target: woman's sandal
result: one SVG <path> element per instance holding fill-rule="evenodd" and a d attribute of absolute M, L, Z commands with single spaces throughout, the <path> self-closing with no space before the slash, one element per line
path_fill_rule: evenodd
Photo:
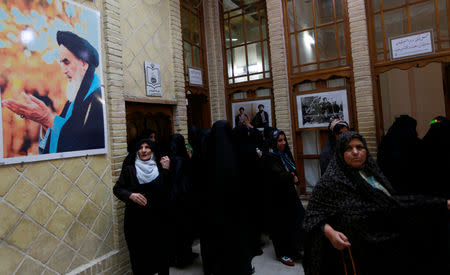
<path fill-rule="evenodd" d="M 292 258 L 285 256 L 283 256 L 279 258 L 279 261 L 286 265 L 290 266 L 294 266 L 295 264 L 295 263 Z"/>

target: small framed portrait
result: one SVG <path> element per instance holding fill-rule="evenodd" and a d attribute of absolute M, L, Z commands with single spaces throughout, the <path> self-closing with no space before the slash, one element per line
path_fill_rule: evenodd
<path fill-rule="evenodd" d="M 272 127 L 272 108 L 270 99 L 266 99 L 264 100 L 256 100 L 250 101 L 236 102 L 232 103 L 233 124 L 233 128 L 240 125 L 245 124 L 245 120 L 249 120 L 252 125 L 257 128 L 261 130 L 265 127 L 268 126 Z"/>
<path fill-rule="evenodd" d="M 327 127 L 330 121 L 336 118 L 340 118 L 349 121 L 348 105 L 347 98 L 347 90 L 336 90 L 336 91 L 299 95 L 296 98 L 299 128 L 304 128 Z"/>

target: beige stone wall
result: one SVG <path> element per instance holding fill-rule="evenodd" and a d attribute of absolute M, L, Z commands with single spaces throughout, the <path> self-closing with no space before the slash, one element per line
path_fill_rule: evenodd
<path fill-rule="evenodd" d="M 122 37 L 123 49 L 124 91 L 125 95 L 140 97 L 146 97 L 144 66 L 144 61 L 160 64 L 162 83 L 162 90 L 163 98 L 174 99 L 175 95 L 174 90 L 174 70 L 172 64 L 172 54 L 170 34 L 170 21 L 168 21 L 170 9 L 169 1 L 152 0 L 148 1 L 140 0 L 120 0 L 120 29 Z"/>
<path fill-rule="evenodd" d="M 120 27 L 123 50 L 123 74 L 124 86 L 123 95 L 143 99 L 153 99 L 146 96 L 144 65 L 145 61 L 160 65 L 162 84 L 162 97 L 154 97 L 160 99 L 176 100 L 177 105 L 174 109 L 174 127 L 176 132 L 187 136 L 186 100 L 184 91 L 183 60 L 181 33 L 180 5 L 178 0 L 163 1 L 159 0 L 120 0 Z"/>
<path fill-rule="evenodd" d="M 366 19 L 365 3 L 364 0 L 347 0 L 350 25 L 351 46 L 353 62 L 354 79 L 356 103 L 357 123 L 359 132 L 363 134 L 366 137 L 369 149 L 373 155 L 376 155 L 376 134 L 375 113 L 372 80 L 372 76 L 370 64 L 368 37 L 368 33 Z"/>

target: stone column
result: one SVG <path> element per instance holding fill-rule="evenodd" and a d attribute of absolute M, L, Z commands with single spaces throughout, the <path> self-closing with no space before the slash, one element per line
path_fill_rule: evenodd
<path fill-rule="evenodd" d="M 204 1 L 204 19 L 207 59 L 209 82 L 211 113 L 211 119 L 212 123 L 218 120 L 227 119 L 226 112 L 225 85 L 223 64 L 222 43 L 220 17 L 219 1 Z"/>
<path fill-rule="evenodd" d="M 125 101 L 123 96 L 124 86 L 124 75 L 122 65 L 123 48 L 120 24 L 120 0 L 104 0 L 103 5 L 104 9 L 103 20 L 104 49 L 105 53 L 104 65 L 105 79 L 105 94 L 108 100 L 107 115 L 109 129 L 109 141 L 112 176 L 112 182 L 116 182 L 119 176 L 123 159 L 127 152 L 127 141 L 126 124 Z M 114 200 L 114 222 L 113 226 L 115 247 L 119 252 L 115 258 L 116 264 L 116 271 L 127 271 L 129 268 L 128 250 L 123 235 L 123 210 L 117 200 Z"/>
<path fill-rule="evenodd" d="M 282 4 L 281 0 L 266 0 L 270 42 L 271 64 L 272 74 L 276 124 L 277 128 L 284 131 L 290 144 L 292 144 L 292 130 L 290 100 L 289 94 L 290 90 L 288 77 L 287 58 L 285 43 L 284 29 Z"/>
<path fill-rule="evenodd" d="M 188 132 L 187 119 L 186 96 L 185 91 L 184 69 L 182 32 L 181 27 L 181 23 L 180 0 L 170 0 L 170 29 L 172 40 L 173 69 L 174 73 L 173 77 L 174 83 L 175 94 L 177 101 L 177 106 L 175 107 L 174 124 L 175 132 L 184 135 L 187 141 L 187 137 Z"/>
<path fill-rule="evenodd" d="M 367 140 L 368 145 L 370 152 L 376 152 L 376 129 L 374 99 L 372 81 L 372 75 L 370 63 L 369 42 L 367 21 L 364 0 L 347 0 L 348 4 L 348 10 L 350 27 L 351 47 L 353 63 L 354 80 L 358 130 Z"/>

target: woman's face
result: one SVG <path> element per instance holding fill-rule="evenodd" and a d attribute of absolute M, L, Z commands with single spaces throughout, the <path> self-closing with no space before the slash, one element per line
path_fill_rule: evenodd
<path fill-rule="evenodd" d="M 286 146 L 286 139 L 285 135 L 281 134 L 280 134 L 277 139 L 277 149 L 280 151 L 284 151 Z"/>
<path fill-rule="evenodd" d="M 152 152 L 150 147 L 149 144 L 148 144 L 144 142 L 144 143 L 140 145 L 140 147 L 138 151 L 139 158 L 143 161 L 146 161 L 150 159 L 151 158 L 151 154 Z"/>
<path fill-rule="evenodd" d="M 359 139 L 355 138 L 353 138 L 349 143 L 344 153 L 344 159 L 345 161 L 350 167 L 355 168 L 361 168 L 363 164 L 364 164 L 366 160 L 367 152 L 363 144 Z"/>
<path fill-rule="evenodd" d="M 150 140 L 154 142 L 156 142 L 156 133 L 151 133 L 149 137 Z"/>

